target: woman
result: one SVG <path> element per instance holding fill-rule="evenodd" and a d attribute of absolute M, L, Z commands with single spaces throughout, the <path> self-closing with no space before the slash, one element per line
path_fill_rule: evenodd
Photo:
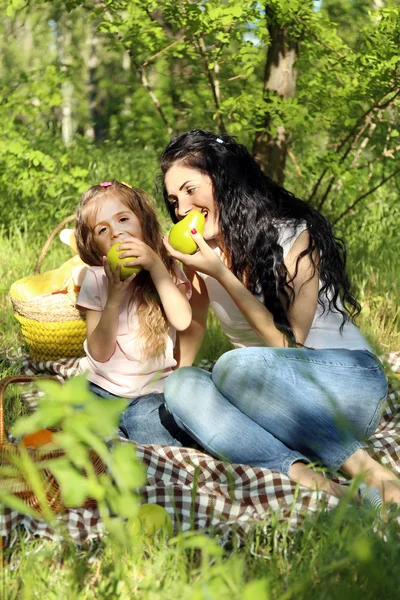
<path fill-rule="evenodd" d="M 334 471 L 340 469 L 352 477 L 362 474 L 368 485 L 379 489 L 385 501 L 400 502 L 400 483 L 393 474 L 370 457 L 363 448 L 363 443 L 376 429 L 387 393 L 387 383 L 382 366 L 367 341 L 352 322 L 361 309 L 351 292 L 345 268 L 345 249 L 343 243 L 334 237 L 328 221 L 316 210 L 277 185 L 262 173 L 258 165 L 245 148 L 230 137 L 200 130 L 192 130 L 172 140 L 162 153 L 161 160 L 165 200 L 173 221 L 177 222 L 195 208 L 205 215 L 204 237 L 191 230 L 199 250 L 193 255 L 184 255 L 174 250 L 165 238 L 164 243 L 171 255 L 182 262 L 194 289 L 191 301 L 193 319 L 190 328 L 180 334 L 179 368 L 168 378 L 165 390 L 166 403 L 179 425 L 211 453 L 234 462 L 260 466 L 285 473 L 293 480 L 314 489 L 323 489 L 341 498 L 347 489 L 331 481 L 309 467 L 312 460 Z M 235 348 L 217 361 L 212 374 L 191 366 L 204 336 L 208 309 L 210 304 Z"/>

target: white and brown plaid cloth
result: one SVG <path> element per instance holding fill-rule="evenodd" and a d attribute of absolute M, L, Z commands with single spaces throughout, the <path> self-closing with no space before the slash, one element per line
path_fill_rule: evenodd
<path fill-rule="evenodd" d="M 277 521 L 285 521 L 289 531 L 298 527 L 305 515 L 314 513 L 323 507 L 328 511 L 338 505 L 338 499 L 324 492 L 314 492 L 302 486 L 297 486 L 283 474 L 258 467 L 223 462 L 195 449 L 153 445 L 136 444 L 136 454 L 143 462 L 147 470 L 147 483 L 139 492 L 143 503 L 157 503 L 165 508 L 172 517 L 176 530 L 198 529 L 212 531 L 227 538 L 233 531 L 242 538 L 253 525 L 267 523 L 272 514 Z M 105 530 L 96 509 L 71 509 L 56 517 L 52 526 L 42 521 L 6 508 L 0 516 L 0 536 L 10 539 L 18 528 L 24 527 L 27 535 L 55 539 L 67 535 L 76 543 L 81 544 L 99 537 Z M 377 430 L 368 442 L 368 452 L 400 475 L 400 392 L 391 387 L 386 408 Z M 61 380 L 74 376 L 77 370 L 77 361 L 73 359 L 44 362 L 34 362 L 27 358 L 22 360 L 22 372 L 29 375 L 46 374 L 59 376 Z M 400 352 L 393 352 L 384 356 L 388 370 L 400 373 Z M 24 393 L 22 397 L 33 410 L 36 406 L 38 391 Z"/>

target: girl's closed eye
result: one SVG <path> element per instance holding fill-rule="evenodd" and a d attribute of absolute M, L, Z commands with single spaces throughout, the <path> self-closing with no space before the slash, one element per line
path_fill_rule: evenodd
<path fill-rule="evenodd" d="M 187 192 L 189 195 L 193 195 L 197 189 L 196 187 L 192 187 L 194 188 L 189 188 L 188 187 Z"/>
<path fill-rule="evenodd" d="M 106 231 L 106 227 L 103 227 L 99 229 L 97 233 L 99 234 L 97 235 L 100 235 Z"/>

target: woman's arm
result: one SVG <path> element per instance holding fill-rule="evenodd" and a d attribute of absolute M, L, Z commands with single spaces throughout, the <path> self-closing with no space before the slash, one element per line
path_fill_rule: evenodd
<path fill-rule="evenodd" d="M 190 301 L 192 312 L 192 322 L 186 330 L 180 332 L 177 338 L 174 354 L 178 364 L 176 368 L 183 366 L 191 366 L 193 363 L 199 350 L 204 337 L 207 325 L 207 317 L 209 305 L 209 300 L 207 291 L 204 282 L 197 274 L 194 270 L 187 267 L 184 269 L 192 287 L 192 295 Z"/>
<path fill-rule="evenodd" d="M 275 326 L 272 313 L 238 280 L 197 232 L 193 237 L 199 247 L 199 251 L 193 255 L 184 255 L 173 250 L 165 240 L 164 242 L 171 255 L 194 268 L 215 278 L 224 287 L 252 328 L 264 341 L 270 347 L 286 347 L 288 343 L 287 339 Z M 308 254 L 300 260 L 296 277 L 291 284 L 294 288 L 296 296 L 288 316 L 298 343 L 303 344 L 309 332 L 315 312 L 318 298 L 318 270 L 314 268 L 311 258 Z M 297 258 L 301 252 L 307 248 L 309 239 L 308 232 L 306 231 L 300 234 L 288 255 L 285 262 L 289 272 L 289 279 L 294 275 Z M 318 259 L 314 255 L 314 260 Z"/>
<path fill-rule="evenodd" d="M 308 254 L 299 261 L 298 272 L 292 284 L 295 292 L 295 302 L 290 308 L 288 314 L 288 318 L 298 343 L 304 344 L 311 328 L 317 307 L 319 287 L 319 272 L 318 268 L 319 260 L 319 251 L 315 250 L 312 255 L 312 259 Z M 291 278 L 295 274 L 297 258 L 309 246 L 309 234 L 307 230 L 300 234 L 286 257 L 285 264 Z"/>

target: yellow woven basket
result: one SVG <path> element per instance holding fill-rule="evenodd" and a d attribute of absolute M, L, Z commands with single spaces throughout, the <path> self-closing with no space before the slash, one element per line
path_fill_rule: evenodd
<path fill-rule="evenodd" d="M 40 274 L 40 270 L 42 262 L 53 239 L 64 227 L 68 223 L 74 220 L 75 216 L 71 215 L 62 221 L 50 235 L 42 249 L 35 267 L 34 275 L 25 277 L 13 283 L 10 289 L 10 294 L 15 316 L 20 324 L 23 336 L 29 348 L 30 355 L 34 360 L 41 361 L 54 360 L 66 357 L 78 357 L 84 355 L 83 345 L 86 335 L 86 324 L 82 314 L 75 308 L 77 290 L 72 278 L 73 269 L 83 264 L 80 258 L 76 256 L 67 261 L 57 269 Z"/>

